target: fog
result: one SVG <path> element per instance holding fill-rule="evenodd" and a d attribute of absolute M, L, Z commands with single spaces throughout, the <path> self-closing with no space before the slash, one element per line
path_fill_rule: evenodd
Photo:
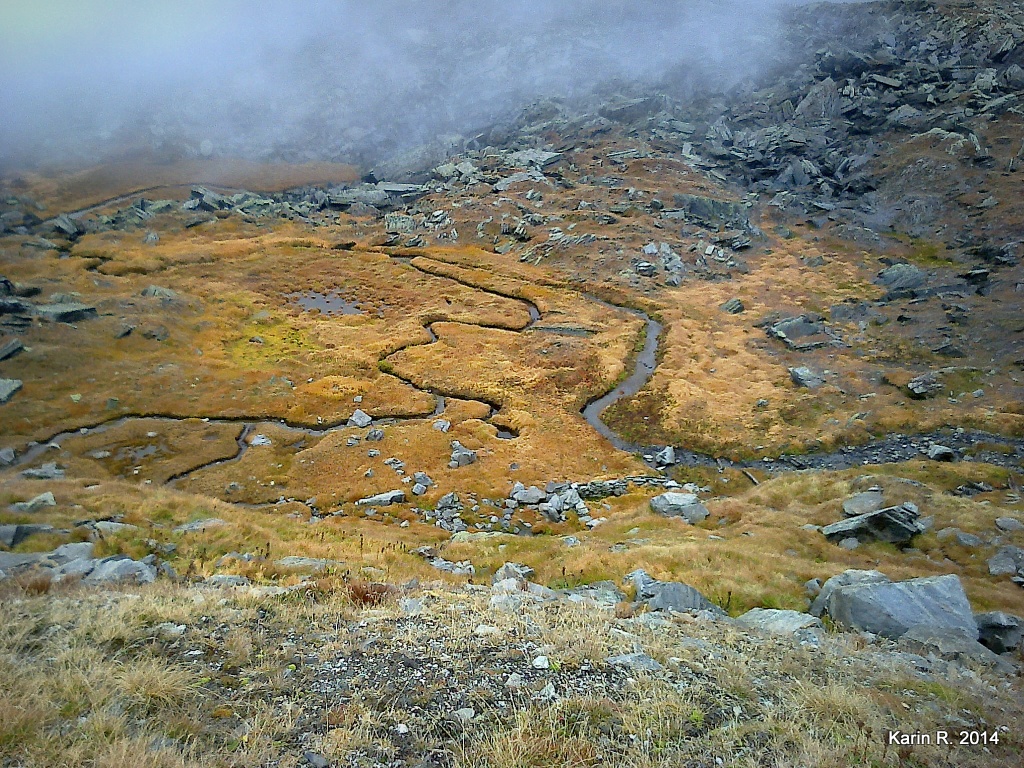
<path fill-rule="evenodd" d="M 374 3 L 318 0 L 142 3 L 119 0 L 42 0 L 32 3 L 1 0 L 0 15 L 0 166 L 86 162 L 135 151 L 168 157 L 210 154 L 273 160 L 346 160 L 369 163 L 438 137 L 465 136 L 513 116 L 531 102 L 544 98 L 576 99 L 624 83 L 652 83 L 670 75 L 693 86 L 723 89 L 754 74 L 779 52 L 778 19 L 791 0 L 380 0 Z"/>

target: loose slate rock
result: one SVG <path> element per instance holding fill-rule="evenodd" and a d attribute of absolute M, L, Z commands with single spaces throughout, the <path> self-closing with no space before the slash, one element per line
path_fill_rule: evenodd
<path fill-rule="evenodd" d="M 62 303 L 36 306 L 35 311 L 38 316 L 46 320 L 53 322 L 72 323 L 97 317 L 97 311 L 95 307 L 79 303 Z"/>
<path fill-rule="evenodd" d="M 357 409 L 348 420 L 347 426 L 352 427 L 364 428 L 368 426 L 372 423 L 372 418 L 361 409 Z"/>
<path fill-rule="evenodd" d="M 998 611 L 988 613 L 976 614 L 975 619 L 978 629 L 980 643 L 995 653 L 1005 653 L 1013 651 L 1021 647 L 1022 639 L 1024 639 L 1024 621 L 1020 617 L 1002 612 Z"/>
<path fill-rule="evenodd" d="M 652 498 L 650 504 L 652 510 L 656 513 L 670 517 L 681 517 L 691 524 L 699 523 L 708 517 L 709 511 L 701 504 L 696 495 L 688 493 L 668 492 Z"/>
<path fill-rule="evenodd" d="M 847 517 L 852 517 L 877 511 L 882 508 L 884 502 L 882 489 L 875 487 L 860 493 L 856 494 L 843 502 L 842 506 L 843 512 Z"/>
<path fill-rule="evenodd" d="M 23 383 L 21 380 L 13 379 L 0 378 L 0 404 L 4 404 L 10 401 L 13 396 L 22 389 Z"/>
<path fill-rule="evenodd" d="M 1012 575 L 1024 572 L 1024 549 L 1012 545 L 1008 545 L 1003 547 L 992 557 L 988 561 L 989 571 L 990 575 Z"/>
<path fill-rule="evenodd" d="M 958 577 L 950 574 L 942 576 L 919 578 L 901 582 L 881 581 L 862 581 L 837 587 L 829 591 L 824 609 L 837 625 L 847 630 L 865 631 L 895 639 L 903 635 L 912 627 L 920 625 L 936 629 L 958 629 L 972 637 L 977 637 L 978 630 L 968 600 Z"/>
<path fill-rule="evenodd" d="M 811 389 L 816 389 L 824 385 L 825 381 L 823 375 L 807 367 L 797 367 L 795 368 L 789 368 L 790 377 L 794 384 L 799 387 Z"/>
<path fill-rule="evenodd" d="M 916 535 L 923 532 L 927 529 L 919 520 L 919 513 L 916 507 L 908 502 L 901 505 L 887 508 L 849 518 L 824 527 L 821 531 L 831 542 L 839 542 L 850 538 L 854 538 L 863 543 L 878 540 L 896 544 L 908 543 Z"/>
<path fill-rule="evenodd" d="M 355 502 L 357 506 L 389 506 L 393 504 L 404 503 L 406 500 L 406 493 L 402 490 L 394 490 L 361 499 Z"/>
<path fill-rule="evenodd" d="M 819 618 L 806 613 L 790 610 L 754 608 L 737 618 L 736 621 L 747 626 L 778 634 L 793 634 L 800 630 L 807 629 L 824 629 L 823 625 Z"/>

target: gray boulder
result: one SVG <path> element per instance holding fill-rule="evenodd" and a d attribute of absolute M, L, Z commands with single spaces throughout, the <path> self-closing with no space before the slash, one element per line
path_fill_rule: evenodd
<path fill-rule="evenodd" d="M 95 307 L 75 302 L 68 303 L 37 305 L 35 309 L 36 315 L 45 320 L 53 322 L 72 323 L 83 320 L 97 317 L 97 311 Z"/>
<path fill-rule="evenodd" d="M 882 490 L 876 486 L 863 492 L 854 495 L 844 501 L 842 505 L 843 513 L 848 517 L 853 517 L 877 511 L 882 508 L 884 503 Z"/>
<path fill-rule="evenodd" d="M 357 506 L 389 506 L 393 504 L 404 503 L 406 500 L 406 493 L 402 490 L 394 490 L 361 499 L 355 502 Z"/>
<path fill-rule="evenodd" d="M 54 528 L 49 525 L 30 524 L 32 525 L 0 525 L 0 543 L 12 548 L 31 536 L 36 534 L 53 532 Z"/>
<path fill-rule="evenodd" d="M 987 648 L 996 653 L 1007 653 L 1021 648 L 1024 637 L 1024 620 L 1017 616 L 998 611 L 986 613 L 976 614 L 975 621 L 978 628 L 979 642 Z"/>
<path fill-rule="evenodd" d="M 816 389 L 826 384 L 823 375 L 807 367 L 789 368 L 790 378 L 797 387 L 812 389 Z"/>
<path fill-rule="evenodd" d="M 800 630 L 809 629 L 823 629 L 823 625 L 819 618 L 806 613 L 790 610 L 754 608 L 737 618 L 736 621 L 743 625 L 778 634 L 793 634 Z"/>
<path fill-rule="evenodd" d="M 1013 575 L 1024 572 L 1024 549 L 1011 545 L 1007 545 L 999 549 L 995 555 L 988 560 L 989 573 L 994 576 L 999 575 Z"/>
<path fill-rule="evenodd" d="M 698 590 L 684 583 L 672 582 L 664 582 L 659 584 L 653 597 L 647 601 L 648 608 L 653 611 L 669 611 L 684 612 L 707 611 L 722 613 L 721 609 L 705 598 Z"/>
<path fill-rule="evenodd" d="M 1024 530 L 1024 523 L 1017 519 L 1009 516 L 1003 516 L 1005 517 L 1000 517 L 995 520 L 995 526 L 1000 530 L 1007 533 L 1020 531 Z"/>
<path fill-rule="evenodd" d="M 0 450 L 0 466 L 11 466 L 16 460 L 16 453 L 13 447 L 5 447 Z"/>
<path fill-rule="evenodd" d="M 628 574 L 624 579 L 627 583 L 631 582 L 636 589 L 636 602 L 646 602 L 651 611 L 667 611 L 688 612 L 706 610 L 721 613 L 721 609 L 709 601 L 698 591 L 686 584 L 675 582 L 662 582 L 653 578 L 640 568 Z"/>
<path fill-rule="evenodd" d="M 691 524 L 697 524 L 708 517 L 709 511 L 701 504 L 696 495 L 688 493 L 669 492 L 653 497 L 650 502 L 651 508 L 655 513 L 670 517 L 681 517 Z"/>
<path fill-rule="evenodd" d="M 526 581 L 536 574 L 534 569 L 525 565 L 511 562 L 507 562 L 497 570 L 492 578 L 492 584 L 511 579 Z"/>
<path fill-rule="evenodd" d="M 22 477 L 29 479 L 38 479 L 47 480 L 62 479 L 66 476 L 64 470 L 58 467 L 55 462 L 46 462 L 42 466 L 24 470 L 20 473 Z"/>
<path fill-rule="evenodd" d="M 668 466 L 673 466 L 676 462 L 676 454 L 673 446 L 667 446 L 656 454 L 655 460 L 658 465 L 663 467 Z"/>
<path fill-rule="evenodd" d="M 143 562 L 135 561 L 122 555 L 118 555 L 96 561 L 95 566 L 83 579 L 84 583 L 91 584 L 130 582 L 141 584 L 153 583 L 156 579 L 156 568 Z"/>
<path fill-rule="evenodd" d="M 939 627 L 928 625 L 916 625 L 908 629 L 899 639 L 899 647 L 909 652 L 924 656 L 932 655 L 947 661 L 962 663 L 966 662 L 995 667 L 1007 667 L 1006 662 L 1000 659 L 998 655 L 977 641 L 976 630 L 967 630 L 951 627 Z"/>
<path fill-rule="evenodd" d="M 527 487 L 517 481 L 514 485 L 509 497 L 520 504 L 529 505 L 538 504 L 546 498 L 547 494 L 542 490 L 535 486 Z"/>
<path fill-rule="evenodd" d="M 361 409 L 357 409 L 348 420 L 347 426 L 352 427 L 364 428 L 368 426 L 372 423 L 372 418 Z"/>
<path fill-rule="evenodd" d="M 837 588 L 854 584 L 873 583 L 887 583 L 891 580 L 882 573 L 872 570 L 865 570 L 849 569 L 828 579 L 819 589 L 816 597 L 809 609 L 809 614 L 819 617 L 825 613 L 832 594 Z"/>
<path fill-rule="evenodd" d="M 33 513 L 38 512 L 46 508 L 56 506 L 56 501 L 52 492 L 48 491 L 38 495 L 29 501 L 12 503 L 10 508 L 14 511 L 24 513 Z"/>
<path fill-rule="evenodd" d="M 148 285 L 141 293 L 142 297 L 156 298 L 170 300 L 177 299 L 178 295 L 173 289 L 155 285 Z"/>
<path fill-rule="evenodd" d="M 926 456 L 932 460 L 948 462 L 954 461 L 956 457 L 955 451 L 949 447 L 938 444 L 932 444 L 927 450 Z"/>
<path fill-rule="evenodd" d="M 466 448 L 457 441 L 452 441 L 451 446 L 452 450 L 449 465 L 450 468 L 455 468 L 467 466 L 476 462 L 478 458 L 477 452 Z"/>
<path fill-rule="evenodd" d="M 15 394 L 21 390 L 23 383 L 21 380 L 15 379 L 0 378 L 0 404 L 6 404 Z"/>
<path fill-rule="evenodd" d="M 880 581 L 855 583 L 830 590 L 824 609 L 835 623 L 843 629 L 869 632 L 891 638 L 899 638 L 911 628 L 920 625 L 937 629 L 958 629 L 975 639 L 978 631 L 969 603 L 957 576 L 951 574 L 943 576 L 919 578 L 901 582 Z"/>
<path fill-rule="evenodd" d="M 888 290 L 884 300 L 912 296 L 919 289 L 923 288 L 927 280 L 927 274 L 917 267 L 906 263 L 898 263 L 879 271 L 875 282 Z"/>
<path fill-rule="evenodd" d="M 919 521 L 919 513 L 916 507 L 908 502 L 901 505 L 887 508 L 849 518 L 824 527 L 821 531 L 829 541 L 838 542 L 853 538 L 862 543 L 877 540 L 898 544 L 906 544 L 916 535 L 926 530 L 925 525 Z"/>

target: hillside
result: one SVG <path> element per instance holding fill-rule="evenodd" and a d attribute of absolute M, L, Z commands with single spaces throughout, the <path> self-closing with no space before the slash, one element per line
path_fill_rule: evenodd
<path fill-rule="evenodd" d="M 268 154 L 239 133 L 232 151 L 152 143 L 171 129 L 143 126 L 101 163 L 12 167 L 0 174 L 0 599 L 9 618 L 0 634 L 7 689 L 0 697 L 0 765 L 416 766 L 1019 765 L 1024 561 L 1023 161 L 1024 11 L 1017 3 L 918 2 L 797 4 L 780 12 L 780 34 L 719 80 L 710 57 L 583 91 L 551 91 L 488 123 L 483 93 L 461 128 L 408 149 L 391 141 L 400 121 L 366 144 L 321 140 L 329 115 Z M 523 56 L 563 49 L 582 60 L 597 54 L 566 27 L 524 38 Z M 464 39 L 466 61 L 478 61 L 495 41 Z M 932 735 L 932 742 L 889 743 L 893 732 Z"/>

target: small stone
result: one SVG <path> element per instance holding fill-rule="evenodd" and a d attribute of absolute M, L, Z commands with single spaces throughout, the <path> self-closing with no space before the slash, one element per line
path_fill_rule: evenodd
<path fill-rule="evenodd" d="M 357 409 L 348 420 L 347 426 L 352 427 L 364 428 L 368 426 L 372 423 L 372 418 L 361 409 Z"/>
<path fill-rule="evenodd" d="M 550 668 L 550 659 L 546 656 L 538 656 L 532 661 L 531 666 L 535 669 L 542 670 L 546 670 Z"/>
<path fill-rule="evenodd" d="M 312 751 L 307 751 L 303 753 L 303 759 L 313 768 L 330 768 L 330 763 L 328 759 Z"/>

